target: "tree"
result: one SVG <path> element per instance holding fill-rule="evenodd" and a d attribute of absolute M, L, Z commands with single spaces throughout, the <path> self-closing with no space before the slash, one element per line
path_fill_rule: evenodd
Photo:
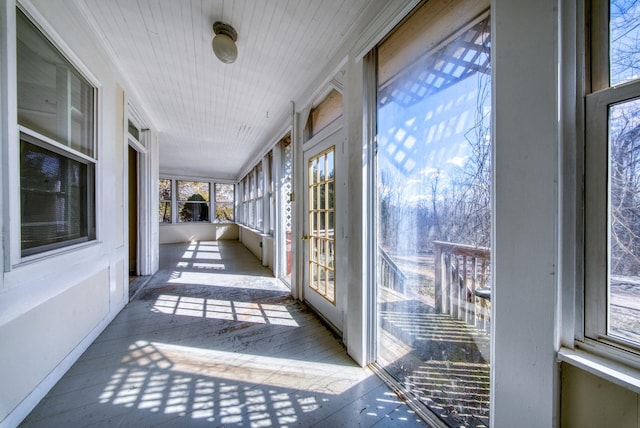
<path fill-rule="evenodd" d="M 610 118 L 612 135 L 610 147 L 610 208 L 611 272 L 620 275 L 640 276 L 640 110 L 635 106 L 628 106 L 623 104 L 612 108 Z"/>
<path fill-rule="evenodd" d="M 188 222 L 209 221 L 208 205 L 205 198 L 201 195 L 199 193 L 195 193 L 188 198 L 189 202 L 185 202 L 183 207 L 180 212 L 180 219 L 184 222 Z"/>

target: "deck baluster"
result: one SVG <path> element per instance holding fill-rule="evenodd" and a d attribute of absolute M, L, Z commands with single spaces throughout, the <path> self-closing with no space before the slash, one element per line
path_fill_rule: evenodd
<path fill-rule="evenodd" d="M 488 273 L 488 263 L 490 259 L 490 250 L 486 248 L 446 242 L 436 241 L 434 245 L 435 261 L 435 282 L 436 310 L 440 313 L 446 313 L 457 319 L 463 320 L 470 325 L 476 325 L 487 330 L 490 323 L 489 304 L 490 296 L 487 292 L 489 282 Z M 481 296 L 475 293 L 480 289 L 486 293 Z"/>

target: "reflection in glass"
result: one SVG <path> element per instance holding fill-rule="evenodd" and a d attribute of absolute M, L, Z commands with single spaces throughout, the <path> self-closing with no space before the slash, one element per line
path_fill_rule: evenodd
<path fill-rule="evenodd" d="M 640 343 L 640 100 L 633 100 L 609 107 L 609 192 L 610 196 L 609 207 L 609 230 L 610 260 L 609 264 L 608 333 L 614 336 Z"/>
<path fill-rule="evenodd" d="M 87 241 L 94 236 L 93 221 L 86 209 L 90 195 L 88 191 L 88 180 L 93 180 L 93 166 L 85 164 L 40 147 L 23 139 L 20 146 L 21 228 L 21 247 L 23 256 L 58 247 L 63 243 Z"/>
<path fill-rule="evenodd" d="M 397 55 L 386 54 L 390 38 L 378 47 L 377 172 L 377 363 L 392 377 L 406 388 L 449 427 L 489 426 L 490 309 L 491 305 L 490 258 L 491 155 L 490 108 L 490 22 L 488 16 L 458 31 L 446 44 L 434 41 L 439 48 L 424 53 L 421 57 L 410 56 L 406 65 L 397 64 Z"/>
<path fill-rule="evenodd" d="M 19 9 L 16 14 L 17 26 L 17 68 L 18 90 L 18 120 L 20 124 L 51 138 L 60 143 L 92 157 L 94 156 L 94 90 L 91 86 L 66 59 L 40 32 Z"/>

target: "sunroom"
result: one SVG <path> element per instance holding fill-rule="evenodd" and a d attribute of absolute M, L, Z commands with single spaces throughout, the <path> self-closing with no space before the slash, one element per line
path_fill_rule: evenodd
<path fill-rule="evenodd" d="M 163 249 L 177 243 L 240 242 L 296 302 L 313 312 L 343 344 L 353 364 L 374 372 L 430 426 L 640 426 L 640 167 L 638 47 L 640 4 L 633 0 L 589 1 L 436 0 L 306 1 L 2 0 L 0 64 L 3 273 L 0 283 L 0 426 L 18 426 L 158 271 Z M 188 413 L 179 424 L 198 422 Z M 216 270 L 215 261 L 199 267 Z"/>

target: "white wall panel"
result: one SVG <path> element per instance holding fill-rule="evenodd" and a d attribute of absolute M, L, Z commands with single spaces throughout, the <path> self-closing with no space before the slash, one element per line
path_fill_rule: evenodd
<path fill-rule="evenodd" d="M 529 426 L 534 427 L 556 426 L 558 392 L 556 352 L 557 313 L 556 302 L 558 279 L 556 268 L 558 253 L 558 167 L 559 163 L 558 134 L 558 9 L 556 1 L 494 0 L 492 4 L 492 58 L 494 161 L 492 167 L 494 174 L 494 237 L 492 243 L 492 270 L 494 284 L 492 299 L 492 370 L 491 425 L 497 427 Z"/>
<path fill-rule="evenodd" d="M 0 391 L 0 421 L 37 387 L 100 322 L 109 312 L 109 272 L 105 269 L 83 280 L 60 295 L 48 300 L 13 320 L 0 326 L 0 341 L 2 348 L 0 355 L 0 377 L 2 384 Z"/>
<path fill-rule="evenodd" d="M 122 216 L 124 212 L 124 157 L 123 122 L 122 93 L 117 97 L 116 89 L 119 85 L 128 90 L 114 65 L 110 63 L 95 34 L 74 2 L 53 2 L 45 0 L 23 0 L 25 10 L 98 90 L 97 106 L 98 160 L 96 171 L 96 213 L 98 240 L 86 245 L 38 258 L 29 262 L 4 266 L 3 287 L 0 291 L 0 339 L 2 346 L 0 357 L 0 426 L 18 424 L 81 354 L 91 342 L 127 302 L 124 236 L 126 232 Z M 14 41 L 16 36 L 14 26 L 2 23 L 2 40 Z M 15 51 L 4 49 L 3 67 L 15 68 Z M 8 107 L 3 100 L 2 116 L 15 121 L 15 114 L 9 112 L 17 107 L 9 96 Z M 15 6 L 14 0 L 2 0 L 2 7 L 11 12 Z M 14 241 L 7 241 L 4 248 L 18 248 Z M 5 145 L 17 140 L 2 138 Z M 0 74 L 12 76 L 3 69 Z M 13 178 L 12 183 L 16 187 L 17 180 Z"/>
<path fill-rule="evenodd" d="M 160 226 L 159 237 L 160 244 L 179 243 L 203 240 L 211 241 L 214 240 L 236 240 L 239 238 L 238 225 L 234 224 L 177 224 L 175 225 L 164 225 Z"/>

